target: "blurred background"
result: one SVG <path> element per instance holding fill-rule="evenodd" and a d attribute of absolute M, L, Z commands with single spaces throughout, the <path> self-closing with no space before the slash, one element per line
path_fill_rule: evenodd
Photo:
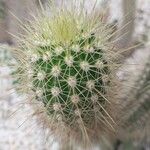
<path fill-rule="evenodd" d="M 17 45 L 17 41 L 14 35 L 22 31 L 18 23 L 18 20 L 23 23 L 26 19 L 30 19 L 30 15 L 34 14 L 39 6 L 39 0 L 0 0 L 0 150 L 25 150 L 23 149 L 32 150 L 52 150 L 49 147 L 52 141 L 52 138 L 47 141 L 46 137 L 47 131 L 37 125 L 35 118 L 30 115 L 33 113 L 29 105 L 25 103 L 24 97 L 18 96 L 12 89 L 12 79 L 10 76 L 11 71 L 11 67 L 8 67 L 11 62 L 11 64 L 15 63 L 10 53 L 7 49 Z M 98 11 L 105 11 L 105 19 L 111 26 L 115 25 L 115 30 L 118 30 L 117 36 L 124 35 L 123 37 L 116 40 L 116 44 L 121 48 L 125 48 L 131 46 L 135 47 L 136 43 L 141 45 L 137 48 L 134 48 L 123 56 L 125 56 L 125 62 L 127 61 L 134 64 L 144 60 L 146 56 L 150 54 L 150 0 L 98 0 L 98 3 L 100 3 Z M 91 3 L 94 3 L 94 0 L 89 1 L 85 0 L 86 4 L 87 10 L 91 7 Z M 45 0 L 41 0 L 45 7 L 48 1 Z M 129 70 L 136 70 L 136 66 L 132 66 Z M 57 144 L 53 144 L 53 149 L 56 150 L 57 148 Z M 60 0 L 56 0 L 56 4 L 59 6 Z M 150 150 L 150 147 L 146 147 L 148 148 L 144 150 Z M 129 24 L 124 28 L 123 28 L 125 24 Z M 22 104 L 19 103 L 22 102 Z M 136 148 L 136 142 L 135 145 Z"/>

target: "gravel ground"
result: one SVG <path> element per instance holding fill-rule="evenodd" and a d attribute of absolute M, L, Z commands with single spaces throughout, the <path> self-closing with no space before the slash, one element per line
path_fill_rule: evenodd
<path fill-rule="evenodd" d="M 32 150 L 52 150 L 52 148 L 48 147 L 51 145 L 47 144 L 46 146 L 45 141 L 44 130 L 38 126 L 36 122 L 34 117 L 31 117 L 32 113 L 33 113 L 32 110 L 28 104 L 19 104 L 20 102 L 24 103 L 25 102 L 25 98 L 24 97 L 20 97 L 11 89 L 12 87 L 12 80 L 9 75 L 10 74 L 10 70 L 11 69 L 6 66 L 1 66 L 0 69 L 0 150 L 25 150 L 23 149 Z M 150 22 L 148 17 L 150 16 L 150 0 L 138 0 L 138 9 L 136 23 L 137 24 L 135 36 L 143 39 L 148 31 L 149 32 L 150 32 L 149 27 L 150 29 Z M 122 8 L 120 6 L 120 0 L 116 1 L 117 0 L 111 0 L 112 15 L 112 19 L 116 19 L 120 18 L 120 17 L 119 9 L 116 11 L 116 8 Z M 131 58 L 132 62 L 136 62 L 133 59 L 135 60 L 150 51 L 149 49 L 145 48 L 141 49 Z M 56 146 L 55 144 L 53 150 L 57 150 Z M 2 59 L 2 53 L 0 53 L 0 59 Z M 137 56 L 139 57 L 134 57 Z M 14 94 L 9 94 L 12 93 Z"/>

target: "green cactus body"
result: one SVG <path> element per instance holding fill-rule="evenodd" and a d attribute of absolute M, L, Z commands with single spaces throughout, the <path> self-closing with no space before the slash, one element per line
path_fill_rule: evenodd
<path fill-rule="evenodd" d="M 87 48 L 84 47 L 79 44 L 82 41 L 75 43 L 76 49 L 74 47 L 65 47 L 61 46 L 57 47 L 53 46 L 48 47 L 42 47 L 39 49 L 43 50 L 48 49 L 51 53 L 51 58 L 45 61 L 42 57 L 37 60 L 33 65 L 33 69 L 35 68 L 33 75 L 34 83 L 33 81 L 33 86 L 36 91 L 38 99 L 41 99 L 47 109 L 49 115 L 53 114 L 58 120 L 57 116 L 61 117 L 61 119 L 72 126 L 74 126 L 76 121 L 81 117 L 85 124 L 91 123 L 91 122 L 95 115 L 94 112 L 94 104 L 97 100 L 101 105 L 101 113 L 103 114 L 105 113 L 103 109 L 105 109 L 106 101 L 104 97 L 102 96 L 106 94 L 105 84 L 108 84 L 108 81 L 103 79 L 105 77 L 109 79 L 109 71 L 106 60 L 104 58 L 102 50 L 96 47 L 91 45 L 90 40 L 87 40 L 87 44 L 91 46 Z M 91 118 L 88 117 L 89 113 L 90 111 Z M 87 53 L 88 50 L 92 52 Z M 59 53 L 60 55 L 56 54 Z"/>
<path fill-rule="evenodd" d="M 95 19 L 92 15 L 93 14 L 79 13 L 61 9 L 55 12 L 53 17 L 42 16 L 37 22 L 35 21 L 28 30 L 24 44 L 20 46 L 19 54 L 22 54 L 24 61 L 16 55 L 22 62 L 18 67 L 22 69 L 19 73 L 19 85 L 22 90 L 29 94 L 31 91 L 34 98 L 32 101 L 41 101 L 43 105 L 44 113 L 46 113 L 48 124 L 60 130 L 60 126 L 69 130 L 68 138 L 71 132 L 73 136 L 73 132 L 83 140 L 85 136 L 90 138 L 91 141 L 94 136 L 95 140 L 98 136 L 102 136 L 97 132 L 107 132 L 115 126 L 114 120 L 113 107 L 116 86 L 115 71 L 117 67 L 115 63 L 116 55 L 113 51 L 111 45 L 108 41 L 111 31 L 99 18 Z"/>

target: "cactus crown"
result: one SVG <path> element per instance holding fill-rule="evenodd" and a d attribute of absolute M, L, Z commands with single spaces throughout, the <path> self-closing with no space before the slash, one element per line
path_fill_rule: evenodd
<path fill-rule="evenodd" d="M 111 45 L 108 41 L 111 36 L 110 34 L 111 30 L 102 20 L 101 16 L 92 10 L 92 13 L 83 12 L 83 8 L 65 9 L 63 7 L 59 9 L 51 9 L 53 10 L 50 16 L 45 13 L 40 16 L 30 23 L 30 26 L 25 27 L 27 33 L 23 40 L 23 44 L 20 44 L 20 49 L 16 57 L 22 62 L 18 67 L 22 69 L 18 72 L 18 77 L 20 89 L 29 94 L 31 91 L 34 98 L 32 101 L 41 101 L 43 104 L 43 109 L 46 114 L 48 125 L 57 128 L 59 131 L 61 127 L 66 131 L 76 132 L 76 135 L 82 138 L 91 134 L 96 137 L 98 130 L 106 131 L 113 128 L 114 124 L 112 108 L 113 98 L 115 95 L 115 87 L 113 86 L 115 82 L 115 75 L 116 65 L 113 60 L 117 58 L 113 51 Z"/>

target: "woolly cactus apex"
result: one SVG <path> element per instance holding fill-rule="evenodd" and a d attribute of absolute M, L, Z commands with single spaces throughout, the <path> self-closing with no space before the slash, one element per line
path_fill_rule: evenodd
<path fill-rule="evenodd" d="M 16 56 L 19 60 L 21 70 L 18 75 L 19 85 L 20 89 L 28 95 L 32 97 L 32 103 L 40 103 L 44 104 L 39 107 L 35 104 L 34 107 L 37 111 L 37 115 L 43 120 L 43 123 L 53 131 L 55 136 L 64 142 L 68 140 L 76 141 L 82 143 L 85 147 L 91 141 L 99 140 L 99 138 L 114 130 L 115 122 L 114 110 L 116 106 L 115 102 L 116 90 L 116 70 L 118 66 L 115 62 L 117 58 L 113 51 L 112 45 L 108 41 L 111 36 L 110 33 L 111 31 L 106 24 L 104 24 L 99 14 L 94 13 L 94 8 L 91 13 L 84 12 L 83 7 L 74 5 L 74 9 L 72 5 L 71 9 L 63 7 L 59 9 L 53 8 L 50 16 L 44 13 L 29 24 L 31 25 L 26 28 L 27 33 L 21 44 Z"/>

